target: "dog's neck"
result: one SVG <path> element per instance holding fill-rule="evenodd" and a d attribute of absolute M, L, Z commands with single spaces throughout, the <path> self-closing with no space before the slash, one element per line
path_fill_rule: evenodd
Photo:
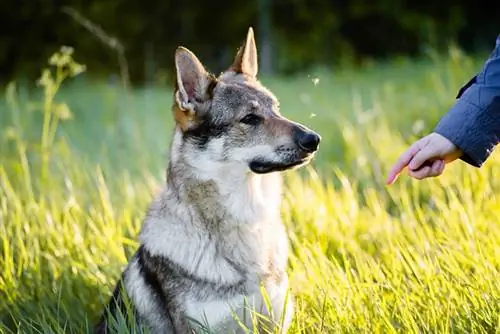
<path fill-rule="evenodd" d="M 167 183 L 164 189 L 152 203 L 139 237 L 140 242 L 153 254 L 171 258 L 183 266 L 185 270 L 205 279 L 232 284 L 241 280 L 241 273 L 227 262 L 226 256 L 230 256 L 242 266 L 256 266 L 247 270 L 265 273 L 269 268 L 269 257 L 266 238 L 273 238 L 282 231 L 280 216 L 280 173 L 260 175 L 249 172 L 248 167 L 230 166 L 223 164 L 210 165 L 199 155 L 193 154 L 189 147 L 183 145 L 182 133 L 176 132 L 173 139 L 167 176 Z"/>
<path fill-rule="evenodd" d="M 249 171 L 248 166 L 240 164 L 218 163 L 213 163 L 204 159 L 203 155 L 191 153 L 189 145 L 182 145 L 182 134 L 176 130 L 173 140 L 167 179 L 167 187 L 172 187 L 172 190 L 178 192 L 179 198 L 194 207 L 208 218 L 224 220 L 224 223 L 245 224 L 251 224 L 264 220 L 270 215 L 279 214 L 281 195 L 281 177 L 279 173 L 275 173 L 259 175 Z"/>

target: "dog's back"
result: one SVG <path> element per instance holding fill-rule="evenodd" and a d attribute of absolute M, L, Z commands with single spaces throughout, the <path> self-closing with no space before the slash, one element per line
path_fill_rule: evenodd
<path fill-rule="evenodd" d="M 205 329 L 218 333 L 242 332 L 242 325 L 252 330 L 254 326 L 275 328 L 281 319 L 285 332 L 290 323 L 293 309 L 291 297 L 287 299 L 288 281 L 286 266 L 288 255 L 288 240 L 280 216 L 281 181 L 279 172 L 309 163 L 318 147 L 320 137 L 306 128 L 281 116 L 277 99 L 257 81 L 257 55 L 253 34 L 250 29 L 246 42 L 237 55 L 231 67 L 217 78 L 208 73 L 196 57 L 188 50 L 179 47 L 176 53 L 177 82 L 173 110 L 176 125 L 172 141 L 166 186 L 150 206 L 140 236 L 141 245 L 130 261 L 122 276 L 127 298 L 132 307 L 127 314 L 132 314 L 155 333 L 187 333 L 192 329 Z M 112 298 L 110 310 L 122 310 L 122 298 Z M 108 328 L 107 317 L 102 317 L 101 328 Z M 267 317 L 267 321 L 257 320 L 254 312 Z"/>

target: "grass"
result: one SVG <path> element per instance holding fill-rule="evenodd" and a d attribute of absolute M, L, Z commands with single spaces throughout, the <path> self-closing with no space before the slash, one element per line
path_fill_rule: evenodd
<path fill-rule="evenodd" d="M 358 70 L 319 71 L 291 79 L 262 78 L 280 99 L 283 113 L 314 128 L 324 136 L 320 151 L 313 165 L 302 170 L 286 173 L 286 192 L 283 205 L 283 217 L 287 226 L 292 248 L 288 270 L 297 308 L 291 333 L 500 333 L 500 201 L 500 162 L 495 153 L 483 168 L 477 169 L 460 162 L 450 165 L 442 177 L 418 182 L 402 176 L 391 188 L 383 184 L 388 168 L 413 139 L 428 132 L 443 113 L 450 107 L 458 87 L 479 68 L 484 58 L 466 56 L 452 48 L 447 56 L 433 55 L 419 62 L 402 61 L 376 65 Z M 35 89 L 14 85 L 7 86 L 0 109 L 0 333 L 85 333 L 95 322 L 129 256 L 137 246 L 136 239 L 145 210 L 163 180 L 172 121 L 170 112 L 171 92 L 169 87 L 152 87 L 135 90 L 129 95 L 111 83 L 92 82 L 82 75 L 65 80 L 58 92 L 52 90 L 57 83 L 48 83 Z"/>

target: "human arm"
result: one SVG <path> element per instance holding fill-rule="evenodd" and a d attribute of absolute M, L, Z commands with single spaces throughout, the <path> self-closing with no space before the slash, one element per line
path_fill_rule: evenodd
<path fill-rule="evenodd" d="M 433 133 L 416 142 L 406 151 L 402 154 L 389 173 L 387 183 L 392 183 L 407 165 L 410 176 L 420 179 L 439 175 L 443 172 L 445 164 L 458 158 L 476 167 L 480 167 L 487 159 L 499 142 L 500 134 L 500 34 L 496 42 L 495 48 L 481 70 L 460 92 L 455 103 L 437 124 Z"/>

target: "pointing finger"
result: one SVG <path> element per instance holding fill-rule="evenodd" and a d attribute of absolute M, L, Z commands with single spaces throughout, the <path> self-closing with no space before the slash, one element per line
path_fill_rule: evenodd
<path fill-rule="evenodd" d="M 396 180 L 398 176 L 401 172 L 408 164 L 417 153 L 419 152 L 420 148 L 420 142 L 417 142 L 414 144 L 403 153 L 396 162 L 391 169 L 388 175 L 387 181 L 387 184 L 391 184 Z"/>

